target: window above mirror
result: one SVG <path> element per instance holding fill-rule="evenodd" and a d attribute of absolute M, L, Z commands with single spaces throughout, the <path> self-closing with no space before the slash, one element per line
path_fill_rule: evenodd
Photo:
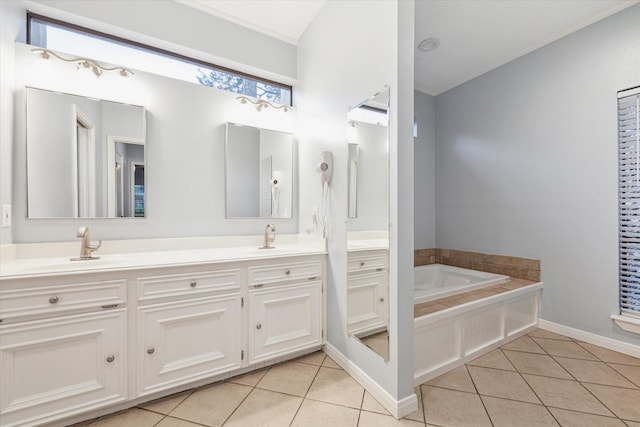
<path fill-rule="evenodd" d="M 292 90 L 291 86 L 254 76 L 165 50 L 38 15 L 29 13 L 27 17 L 28 23 L 27 43 L 34 46 L 123 66 L 240 94 L 284 105 L 291 106 Z M 95 57 L 97 51 L 101 57 Z"/>

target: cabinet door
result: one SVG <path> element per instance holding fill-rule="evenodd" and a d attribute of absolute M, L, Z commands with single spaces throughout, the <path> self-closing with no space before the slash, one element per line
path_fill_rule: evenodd
<path fill-rule="evenodd" d="M 2 381 L 0 387 L 0 421 L 2 425 L 26 424 L 34 425 L 127 400 L 126 357 L 126 309 L 107 311 L 11 324 L 0 327 L 0 365 Z"/>
<path fill-rule="evenodd" d="M 254 363 L 284 355 L 293 351 L 305 349 L 322 343 L 322 284 L 319 280 L 305 284 L 281 285 L 266 288 L 254 289 L 249 292 L 249 363 Z"/>
<path fill-rule="evenodd" d="M 350 275 L 348 278 L 348 307 L 347 311 L 348 315 L 348 332 L 356 335 L 361 334 L 372 333 L 387 326 L 387 311 L 388 297 L 387 293 L 388 283 L 388 274 L 386 271 L 370 273 Z"/>
<path fill-rule="evenodd" d="M 240 292 L 220 296 L 138 307 L 138 395 L 144 395 L 211 376 L 241 367 L 241 301 Z"/>

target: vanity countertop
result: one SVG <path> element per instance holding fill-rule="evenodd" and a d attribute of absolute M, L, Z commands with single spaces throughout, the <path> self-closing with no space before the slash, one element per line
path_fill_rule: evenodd
<path fill-rule="evenodd" d="M 389 245 L 388 239 L 380 238 L 378 239 L 367 239 L 349 240 L 347 246 L 348 253 L 349 252 L 375 250 L 388 249 Z"/>
<path fill-rule="evenodd" d="M 94 254 L 98 259 L 75 261 L 69 259 L 78 255 L 64 256 L 41 256 L 17 257 L 4 263 L 5 255 L 0 266 L 0 279 L 7 279 L 82 273 L 88 273 L 112 271 L 142 269 L 172 266 L 182 266 L 228 262 L 236 262 L 276 258 L 285 258 L 302 256 L 327 254 L 324 244 L 307 240 L 286 239 L 282 244 L 275 243 L 273 249 L 259 249 L 259 244 L 251 245 L 244 239 L 234 245 L 213 247 L 202 247 L 190 248 L 186 245 L 174 245 L 181 248 L 174 250 L 155 250 L 113 253 L 107 250 L 102 254 L 100 250 Z M 40 251 L 45 255 L 49 255 L 48 249 Z M 67 242 L 61 242 L 59 246 L 66 247 Z M 138 250 L 141 245 L 131 245 Z M 54 242 L 42 245 L 56 245 Z"/>

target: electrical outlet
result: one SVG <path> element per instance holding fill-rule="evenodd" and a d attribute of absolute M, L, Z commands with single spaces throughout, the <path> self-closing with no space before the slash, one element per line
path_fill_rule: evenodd
<path fill-rule="evenodd" d="M 1 225 L 3 228 L 10 227 L 11 227 L 12 218 L 11 217 L 11 205 L 4 205 L 3 203 L 2 207 L 2 211 L 1 213 L 2 217 L 1 221 Z"/>

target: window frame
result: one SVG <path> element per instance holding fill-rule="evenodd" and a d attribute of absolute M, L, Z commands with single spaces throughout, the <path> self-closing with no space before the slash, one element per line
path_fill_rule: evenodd
<path fill-rule="evenodd" d="M 70 30 L 77 33 L 85 33 L 88 37 L 92 37 L 127 46 L 133 48 L 147 51 L 152 53 L 195 65 L 202 66 L 212 70 L 219 71 L 235 76 L 274 86 L 283 89 L 288 90 L 290 94 L 289 103 L 284 105 L 292 106 L 293 94 L 293 87 L 289 85 L 264 78 L 215 64 L 209 62 L 157 47 L 85 27 L 42 15 L 27 11 L 26 18 L 26 40 L 28 44 L 33 46 L 31 25 L 32 21 L 36 21 Z M 245 94 L 238 93 L 240 96 Z"/>

